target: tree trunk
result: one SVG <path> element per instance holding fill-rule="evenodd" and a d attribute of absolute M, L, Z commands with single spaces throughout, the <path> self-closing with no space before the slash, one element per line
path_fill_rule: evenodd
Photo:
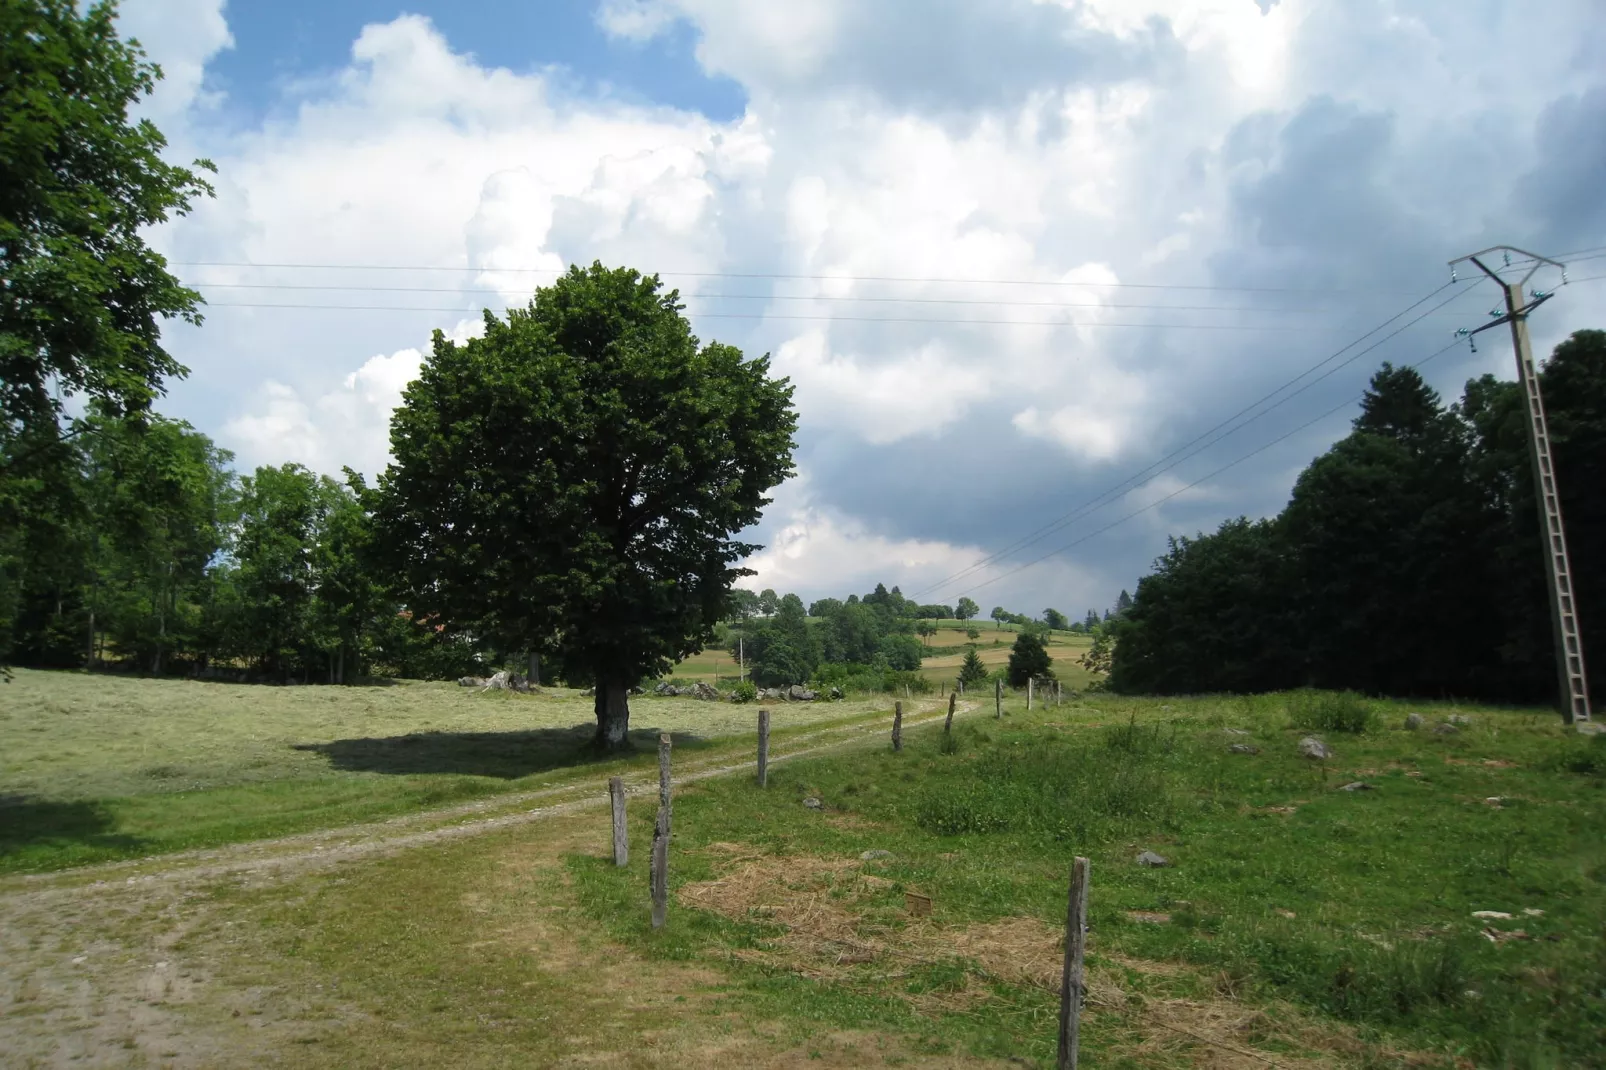
<path fill-rule="evenodd" d="M 95 624 L 95 613 L 92 605 L 89 613 L 88 624 L 88 638 L 87 642 L 86 671 L 94 670 L 95 662 L 95 641 L 96 637 Z"/>
<path fill-rule="evenodd" d="M 339 647 L 337 653 L 336 683 L 340 685 L 344 685 L 344 654 L 345 644 L 343 643 Z"/>
<path fill-rule="evenodd" d="M 529 682 L 532 687 L 536 687 L 540 686 L 540 657 L 539 653 L 531 651 L 528 656 L 529 668 L 528 676 Z"/>
<path fill-rule="evenodd" d="M 594 709 L 597 721 L 595 744 L 599 750 L 616 751 L 628 749 L 628 686 L 624 681 L 599 679 L 595 688 Z"/>

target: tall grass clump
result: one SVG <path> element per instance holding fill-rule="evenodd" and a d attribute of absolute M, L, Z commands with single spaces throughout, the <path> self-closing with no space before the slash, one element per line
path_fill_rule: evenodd
<path fill-rule="evenodd" d="M 1014 833 L 1045 836 L 1060 843 L 1104 840 L 1126 829 L 1170 823 L 1179 812 L 1175 770 L 1180 745 L 1175 732 L 1133 724 L 1107 730 L 1102 740 L 1079 742 L 1039 739 L 1024 747 L 1019 741 L 1003 742 L 978 750 L 957 775 L 927 789 L 917 801 L 916 824 L 941 835 Z"/>
<path fill-rule="evenodd" d="M 1363 696 L 1350 692 L 1334 692 L 1310 690 L 1302 690 L 1289 693 L 1287 709 L 1292 727 L 1310 730 L 1359 734 L 1374 729 L 1377 723 L 1377 714 L 1372 706 Z"/>

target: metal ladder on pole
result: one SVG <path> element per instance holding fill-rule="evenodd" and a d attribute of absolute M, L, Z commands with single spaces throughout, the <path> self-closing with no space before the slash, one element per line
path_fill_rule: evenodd
<path fill-rule="evenodd" d="M 1523 287 L 1542 266 L 1560 269 L 1562 282 L 1566 283 L 1566 268 L 1560 262 L 1509 246 L 1497 246 L 1451 261 L 1452 282 L 1456 280 L 1455 265 L 1468 260 L 1501 286 L 1506 311 L 1491 310 L 1492 321 L 1472 330 L 1460 329 L 1457 335 L 1473 336 L 1505 323 L 1510 325 L 1520 384 L 1523 390 L 1535 494 L 1540 514 L 1548 580 L 1547 586 L 1558 675 L 1558 701 L 1565 719 L 1576 731 L 1593 733 L 1603 730 L 1591 720 L 1588 685 L 1561 508 L 1553 463 L 1547 421 L 1527 327 L 1527 315 L 1554 295 L 1550 292 L 1532 292 L 1532 300 L 1525 303 Z M 1513 269 L 1512 253 L 1521 257 L 1514 270 L 1524 272 L 1519 280 L 1509 281 L 1482 259 L 1499 252 L 1504 269 Z"/>
<path fill-rule="evenodd" d="M 1584 664 L 1567 548 L 1551 453 L 1548 426 L 1536 371 L 1525 330 L 1521 330 L 1517 345 L 1519 374 L 1525 397 L 1535 479 L 1535 492 L 1539 500 L 1547 556 L 1561 692 L 1560 697 L 1573 724 L 1591 721 Z M 1508 286 L 1507 298 L 1514 335 L 1518 335 L 1522 317 L 1520 287 Z"/>

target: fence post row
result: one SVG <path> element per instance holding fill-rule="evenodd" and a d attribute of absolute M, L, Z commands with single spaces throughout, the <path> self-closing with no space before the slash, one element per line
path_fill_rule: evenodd
<path fill-rule="evenodd" d="M 670 774 L 671 738 L 668 733 L 659 733 L 659 794 L 660 804 L 655 824 L 651 866 L 652 925 L 654 929 L 664 928 L 667 918 L 667 870 L 668 850 L 671 827 L 671 787 Z"/>
<path fill-rule="evenodd" d="M 1089 860 L 1077 856 L 1073 862 L 1068 903 L 1057 1053 L 1056 1070 L 1076 1070 L 1079 1045 L 1079 1015 L 1085 992 L 1084 963 Z"/>
<path fill-rule="evenodd" d="M 628 864 L 628 834 L 625 790 L 621 776 L 614 776 L 609 778 L 609 790 L 612 812 L 613 855 L 616 866 L 623 867 Z"/>
<path fill-rule="evenodd" d="M 758 713 L 757 785 L 762 788 L 767 786 L 767 772 L 770 724 L 770 711 L 762 708 Z"/>

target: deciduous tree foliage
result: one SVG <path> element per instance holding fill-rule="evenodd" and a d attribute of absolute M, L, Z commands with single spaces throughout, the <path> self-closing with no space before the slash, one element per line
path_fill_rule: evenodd
<path fill-rule="evenodd" d="M 212 191 L 193 171 L 162 160 L 165 139 L 150 121 L 129 122 L 128 108 L 153 90 L 159 70 L 116 34 L 114 3 L 100 3 L 81 11 L 71 0 L 9 0 L 0 7 L 0 157 L 5 163 L 0 195 L 0 435 L 13 440 L 28 430 L 53 434 L 64 410 L 58 394 L 88 394 L 113 412 L 142 411 L 162 390 L 162 379 L 184 373 L 160 345 L 159 320 L 174 315 L 198 323 L 199 294 L 181 286 L 142 238 L 143 229 L 189 210 L 195 197 Z"/>
<path fill-rule="evenodd" d="M 1384 366 L 1372 381 L 1351 434 L 1314 461 L 1298 479 L 1288 507 L 1272 522 L 1228 521 L 1214 534 L 1176 540 L 1140 584 L 1132 607 L 1117 624 L 1111 687 L 1128 692 L 1255 691 L 1305 685 L 1403 695 L 1452 696 L 1499 701 L 1552 701 L 1555 676 L 1542 550 L 1519 386 L 1487 376 L 1468 383 L 1461 403 L 1447 409 L 1414 371 Z M 1558 347 L 1541 372 L 1587 656 L 1606 644 L 1606 331 L 1580 331 Z M 1596 703 L 1606 696 L 1606 676 L 1596 670 Z"/>
<path fill-rule="evenodd" d="M 588 668 L 596 683 L 597 742 L 609 748 L 626 745 L 628 688 L 708 644 L 729 602 L 732 581 L 747 573 L 735 563 L 756 548 L 732 537 L 759 519 L 766 493 L 790 473 L 796 417 L 787 381 L 770 378 L 768 358 L 746 360 L 738 349 L 716 343 L 699 346 L 682 314 L 677 292 L 663 292 L 656 277 L 596 266 L 572 269 L 503 321 L 487 311 L 484 336 L 458 346 L 437 332 L 432 352 L 392 419 L 393 462 L 381 477 L 375 501 L 377 545 L 403 581 L 410 608 L 458 628 L 477 627 L 534 644 L 553 638 L 565 663 Z"/>

